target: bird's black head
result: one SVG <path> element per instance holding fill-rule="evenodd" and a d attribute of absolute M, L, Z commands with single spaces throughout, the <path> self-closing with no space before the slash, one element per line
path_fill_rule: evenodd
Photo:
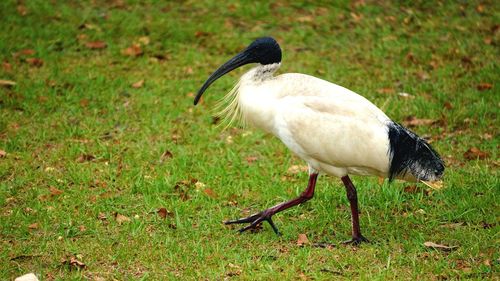
<path fill-rule="evenodd" d="M 280 63 L 282 58 L 282 53 L 279 45 L 276 40 L 270 37 L 263 37 L 257 39 L 241 52 L 222 65 L 209 77 L 200 89 L 194 101 L 194 105 L 196 105 L 204 92 L 213 82 L 227 73 L 241 66 L 251 63 L 259 63 L 263 65 L 278 63 Z"/>

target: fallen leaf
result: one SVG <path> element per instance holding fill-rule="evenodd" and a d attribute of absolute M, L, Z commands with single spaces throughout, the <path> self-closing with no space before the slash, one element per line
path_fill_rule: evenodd
<path fill-rule="evenodd" d="M 97 218 L 102 221 L 108 220 L 107 219 L 107 218 L 105 214 L 101 212 L 99 213 Z"/>
<path fill-rule="evenodd" d="M 26 58 L 26 61 L 30 66 L 39 67 L 43 66 L 44 63 L 42 59 L 38 58 Z"/>
<path fill-rule="evenodd" d="M 409 116 L 405 118 L 403 122 L 405 126 L 412 127 L 424 125 L 430 125 L 436 122 L 435 120 L 429 119 L 421 119 L 417 118 L 414 116 Z"/>
<path fill-rule="evenodd" d="M 88 105 L 89 104 L 89 100 L 85 98 L 81 99 L 79 103 L 81 107 L 82 107 L 86 108 Z"/>
<path fill-rule="evenodd" d="M 51 196 L 55 196 L 59 195 L 63 193 L 63 191 L 56 188 L 57 187 L 50 186 L 49 190 L 51 195 Z"/>
<path fill-rule="evenodd" d="M 17 7 L 17 11 L 19 15 L 24 16 L 26 16 L 28 12 L 26 6 L 22 5 L 18 5 Z"/>
<path fill-rule="evenodd" d="M 301 23 L 309 23 L 314 21 L 314 18 L 312 16 L 308 15 L 305 16 L 297 17 L 295 20 Z"/>
<path fill-rule="evenodd" d="M 126 56 L 130 56 L 135 57 L 141 56 L 143 53 L 143 51 L 140 44 L 132 44 L 131 46 L 123 50 L 122 51 L 121 53 Z"/>
<path fill-rule="evenodd" d="M 404 188 L 404 192 L 409 193 L 417 193 L 418 191 L 418 189 L 416 185 L 408 185 L 410 186 L 405 186 Z"/>
<path fill-rule="evenodd" d="M 33 223 L 29 225 L 28 228 L 31 229 L 38 229 L 39 228 L 39 224 L 37 223 Z"/>
<path fill-rule="evenodd" d="M 297 174 L 301 172 L 305 172 L 308 171 L 308 166 L 302 165 L 293 165 L 288 168 L 287 173 L 292 174 Z"/>
<path fill-rule="evenodd" d="M 480 91 L 483 91 L 492 89 L 493 87 L 493 85 L 489 83 L 480 83 L 477 85 L 477 89 Z"/>
<path fill-rule="evenodd" d="M 196 38 L 205 37 L 209 36 L 210 34 L 209 32 L 201 31 L 196 31 L 194 34 Z"/>
<path fill-rule="evenodd" d="M 28 56 L 33 55 L 37 52 L 35 50 L 31 49 L 24 49 L 20 51 L 15 54 L 15 56 L 23 55 Z"/>
<path fill-rule="evenodd" d="M 94 41 L 90 42 L 87 42 L 85 45 L 87 48 L 96 50 L 99 49 L 103 49 L 107 47 L 107 43 L 103 41 Z"/>
<path fill-rule="evenodd" d="M 186 74 L 190 75 L 193 74 L 193 70 L 192 67 L 186 67 L 185 70 Z"/>
<path fill-rule="evenodd" d="M 84 225 L 80 225 L 79 227 L 79 231 L 82 232 L 86 231 L 86 227 Z"/>
<path fill-rule="evenodd" d="M 216 199 L 218 197 L 216 193 L 211 189 L 210 188 L 206 188 L 205 190 L 204 188 L 204 193 L 208 196 L 214 199 Z"/>
<path fill-rule="evenodd" d="M 164 152 L 163 153 L 160 158 L 160 162 L 163 162 L 168 159 L 171 159 L 173 156 L 172 152 L 171 152 L 168 150 L 167 150 Z"/>
<path fill-rule="evenodd" d="M 487 158 L 489 157 L 489 153 L 482 151 L 478 148 L 477 147 L 473 147 L 471 148 L 470 148 L 463 154 L 464 158 L 465 158 L 469 160 L 474 160 L 478 159 L 482 160 Z"/>
<path fill-rule="evenodd" d="M 437 244 L 433 242 L 428 241 L 424 243 L 424 246 L 430 248 L 437 249 L 445 251 L 450 251 L 455 249 L 459 247 L 457 246 L 450 246 L 439 244 Z"/>
<path fill-rule="evenodd" d="M 83 269 L 87 266 L 84 263 L 77 259 L 77 257 L 73 256 L 72 255 L 69 259 L 65 258 L 61 259 L 61 263 L 70 267 L 71 268 L 79 269 Z"/>
<path fill-rule="evenodd" d="M 86 161 L 91 161 L 95 160 L 95 156 L 94 156 L 90 154 L 83 154 L 79 156 L 76 161 L 79 163 L 88 162 Z"/>
<path fill-rule="evenodd" d="M 303 245 L 308 244 L 310 243 L 306 235 L 304 234 L 299 234 L 298 237 L 296 244 L 299 246 L 305 246 Z"/>
<path fill-rule="evenodd" d="M 0 86 L 3 86 L 8 88 L 12 87 L 16 85 L 16 82 L 9 80 L 0 80 Z"/>
<path fill-rule="evenodd" d="M 230 277 L 233 276 L 237 276 L 241 274 L 242 272 L 242 270 L 240 266 L 230 263 L 228 264 L 228 268 L 231 270 L 227 272 L 226 275 Z"/>
<path fill-rule="evenodd" d="M 120 223 L 118 224 L 123 224 L 125 222 L 129 222 L 130 220 L 131 219 L 127 217 L 118 213 L 116 213 L 115 218 L 116 222 Z"/>
<path fill-rule="evenodd" d="M 5 158 L 7 155 L 6 151 L 0 149 L 0 158 Z"/>
<path fill-rule="evenodd" d="M 131 85 L 133 88 L 141 88 L 144 84 L 144 79 L 142 79 L 136 82 Z"/>
<path fill-rule="evenodd" d="M 6 72 L 11 72 L 12 70 L 12 66 L 8 61 L 4 61 L 2 64 L 3 70 Z"/>
<path fill-rule="evenodd" d="M 394 94 L 395 92 L 396 91 L 392 88 L 381 88 L 377 90 L 377 93 L 382 94 Z"/>
<path fill-rule="evenodd" d="M 171 217 L 173 216 L 173 213 L 167 210 L 166 208 L 162 207 L 163 208 L 159 208 L 157 212 L 160 217 L 164 219 L 168 216 Z"/>
<path fill-rule="evenodd" d="M 446 101 L 443 105 L 446 109 L 450 110 L 453 109 L 453 106 L 450 102 Z"/>
<path fill-rule="evenodd" d="M 443 188 L 444 186 L 443 181 L 424 181 L 422 180 L 420 181 L 429 187 L 435 190 L 439 190 Z"/>
<path fill-rule="evenodd" d="M 254 162 L 258 160 L 258 157 L 254 156 L 249 156 L 245 158 L 247 159 L 246 160 L 248 164 L 252 164 Z"/>

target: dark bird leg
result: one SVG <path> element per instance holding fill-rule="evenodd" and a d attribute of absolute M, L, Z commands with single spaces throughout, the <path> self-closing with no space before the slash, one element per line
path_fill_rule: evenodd
<path fill-rule="evenodd" d="M 348 240 L 342 243 L 348 244 L 352 244 L 356 245 L 362 242 L 370 242 L 366 238 L 361 235 L 359 220 L 358 207 L 357 192 L 355 187 L 349 177 L 347 175 L 341 178 L 341 179 L 345 186 L 347 194 L 347 198 L 349 199 L 351 209 L 352 223 L 352 239 Z"/>
<path fill-rule="evenodd" d="M 248 217 L 235 220 L 226 221 L 225 224 L 231 224 L 250 223 L 249 225 L 239 230 L 240 233 L 252 228 L 254 228 L 263 221 L 267 221 L 271 226 L 276 234 L 281 235 L 271 218 L 275 214 L 279 212 L 289 208 L 305 202 L 313 198 L 318 173 L 314 173 L 310 175 L 308 185 L 305 191 L 298 197 L 294 199 L 287 202 L 281 203 L 258 213 L 252 215 Z"/>

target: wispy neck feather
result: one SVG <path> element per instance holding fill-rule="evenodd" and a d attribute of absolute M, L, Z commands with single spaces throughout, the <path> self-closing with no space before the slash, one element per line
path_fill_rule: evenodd
<path fill-rule="evenodd" d="M 414 133 L 397 123 L 392 122 L 388 124 L 388 137 L 390 142 L 389 153 L 390 158 L 389 177 L 391 181 L 395 178 L 408 178 L 408 173 L 416 180 L 432 181 L 437 180 L 442 177 L 444 170 L 444 164 L 439 155 L 425 140 L 419 137 Z"/>
<path fill-rule="evenodd" d="M 224 130 L 230 126 L 235 122 L 239 125 L 243 127 L 245 126 L 245 121 L 239 103 L 239 90 L 241 83 L 241 78 L 236 84 L 217 104 L 215 108 L 215 116 L 223 120 L 219 125 L 224 126 Z"/>
<path fill-rule="evenodd" d="M 217 104 L 215 108 L 215 116 L 222 119 L 220 125 L 224 126 L 224 130 L 235 123 L 243 127 L 246 125 L 246 121 L 242 112 L 239 102 L 240 87 L 244 84 L 250 83 L 253 84 L 259 84 L 273 78 L 274 72 L 280 67 L 280 63 L 272 63 L 274 64 L 260 65 L 253 68 L 242 76 L 240 80 L 236 84 Z"/>

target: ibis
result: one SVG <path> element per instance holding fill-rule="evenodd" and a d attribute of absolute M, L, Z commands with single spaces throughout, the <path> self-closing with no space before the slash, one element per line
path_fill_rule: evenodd
<path fill-rule="evenodd" d="M 270 37 L 257 38 L 242 51 L 222 65 L 207 79 L 198 92 L 194 100 L 194 106 L 198 103 L 203 94 L 212 83 L 230 71 L 247 64 L 256 63 L 255 67 L 246 72 L 226 96 L 226 106 L 221 112 L 230 120 L 238 120 L 261 129 L 277 137 L 295 154 L 308 163 L 309 177 L 307 187 L 297 198 L 274 206 L 244 218 L 228 221 L 224 224 L 245 224 L 240 233 L 253 228 L 266 220 L 277 235 L 281 234 L 271 218 L 277 213 L 310 200 L 313 196 L 319 172 L 340 178 L 345 187 L 351 210 L 352 238 L 344 243 L 358 244 L 367 240 L 361 233 L 359 218 L 357 191 L 349 175 L 372 176 L 418 182 L 436 183 L 441 179 L 445 169 L 444 164 L 438 153 L 424 140 L 408 129 L 390 119 L 385 113 L 364 97 L 343 87 L 309 75 L 294 73 L 275 75 L 281 64 L 282 52 L 276 40 Z"/>

